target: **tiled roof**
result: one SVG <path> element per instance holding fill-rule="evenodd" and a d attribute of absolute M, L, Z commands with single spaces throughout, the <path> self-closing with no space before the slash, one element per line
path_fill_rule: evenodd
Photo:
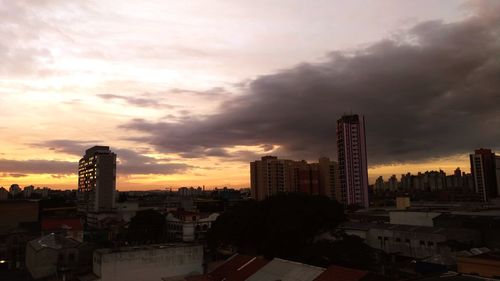
<path fill-rule="evenodd" d="M 326 269 L 322 268 L 313 266 L 296 262 L 275 258 L 260 269 L 246 280 L 253 281 L 274 281 L 278 280 L 287 281 L 312 281 L 322 273 Z"/>
<path fill-rule="evenodd" d="M 224 280 L 229 281 L 242 281 L 247 279 L 248 278 L 263 267 L 269 262 L 268 260 L 261 257 L 256 257 L 251 260 L 236 270 L 227 275 L 226 279 Z"/>
<path fill-rule="evenodd" d="M 332 265 L 326 269 L 323 273 L 316 278 L 315 281 L 358 281 L 362 278 L 368 274 L 368 272 L 360 270 L 342 267 L 340 266 Z"/>
<path fill-rule="evenodd" d="M 245 280 L 256 272 L 268 263 L 269 261 L 261 257 L 248 256 L 239 254 L 231 257 L 224 263 L 211 272 L 207 274 L 195 276 L 187 277 L 186 278 L 187 281 L 236 281 L 241 281 Z"/>

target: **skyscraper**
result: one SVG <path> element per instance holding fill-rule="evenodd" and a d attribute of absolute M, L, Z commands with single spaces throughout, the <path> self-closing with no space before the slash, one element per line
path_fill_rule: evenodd
<path fill-rule="evenodd" d="M 337 141 L 338 155 L 342 197 L 342 202 L 346 205 L 357 205 L 365 208 L 369 207 L 368 187 L 367 157 L 364 118 L 357 115 L 343 115 L 337 122 Z"/>
<path fill-rule="evenodd" d="M 116 154 L 111 151 L 108 146 L 95 146 L 86 150 L 84 157 L 79 161 L 78 180 L 78 210 L 81 212 L 103 212 L 112 210 L 115 205 L 116 175 Z"/>
<path fill-rule="evenodd" d="M 497 167 L 497 162 L 500 166 L 500 157 L 496 156 L 490 149 L 484 149 L 482 148 L 475 150 L 475 153 L 470 155 L 471 171 L 473 177 L 475 189 L 476 193 L 480 194 L 484 201 L 488 201 L 492 198 L 499 197 L 500 179 L 500 167 Z"/>

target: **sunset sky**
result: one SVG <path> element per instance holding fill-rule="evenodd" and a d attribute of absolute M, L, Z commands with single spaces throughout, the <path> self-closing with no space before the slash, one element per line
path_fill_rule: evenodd
<path fill-rule="evenodd" d="M 253 0 L 132 1 L 0 0 L 0 186 L 8 187 L 12 184 L 77 188 L 77 163 L 87 148 L 97 144 L 109 146 L 118 156 L 118 190 L 151 189 L 185 186 L 249 186 L 249 162 L 266 155 L 314 161 L 321 156 L 336 158 L 335 121 L 346 111 L 361 114 L 366 117 L 369 175 L 372 181 L 378 176 L 442 169 L 448 172 L 458 167 L 469 173 L 468 154 L 476 148 L 485 147 L 500 151 L 500 1 L 415 0 L 313 0 Z"/>

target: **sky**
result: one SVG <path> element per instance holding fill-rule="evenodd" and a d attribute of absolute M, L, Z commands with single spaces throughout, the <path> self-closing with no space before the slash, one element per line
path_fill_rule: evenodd
<path fill-rule="evenodd" d="M 204 0 L 182 1 L 118 1 L 0 0 L 0 187 L 12 184 L 77 188 L 77 163 L 86 149 L 94 145 L 107 145 L 118 155 L 117 186 L 119 190 L 176 188 L 180 186 L 249 187 L 249 162 L 268 154 L 291 159 L 314 161 L 323 155 L 336 159 L 335 122 L 342 114 L 351 112 L 364 115 L 366 120 L 369 174 L 372 181 L 379 176 L 440 169 L 450 172 L 457 167 L 469 172 L 468 154 L 480 146 L 500 151 L 500 1 L 490 0 L 372 0 L 356 1 L 324 0 L 308 1 L 284 0 L 226 1 Z"/>

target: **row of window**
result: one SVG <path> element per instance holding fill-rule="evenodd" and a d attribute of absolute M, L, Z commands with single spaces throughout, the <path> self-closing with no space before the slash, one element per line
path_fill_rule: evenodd
<path fill-rule="evenodd" d="M 377 237 L 381 244 L 384 244 L 391 239 L 392 240 L 397 243 L 403 243 L 403 240 L 400 238 L 392 238 L 379 236 Z M 432 247 L 436 244 L 432 241 L 419 240 L 419 245 L 422 246 Z M 404 239 L 404 243 L 408 244 L 412 243 L 410 239 Z"/>

